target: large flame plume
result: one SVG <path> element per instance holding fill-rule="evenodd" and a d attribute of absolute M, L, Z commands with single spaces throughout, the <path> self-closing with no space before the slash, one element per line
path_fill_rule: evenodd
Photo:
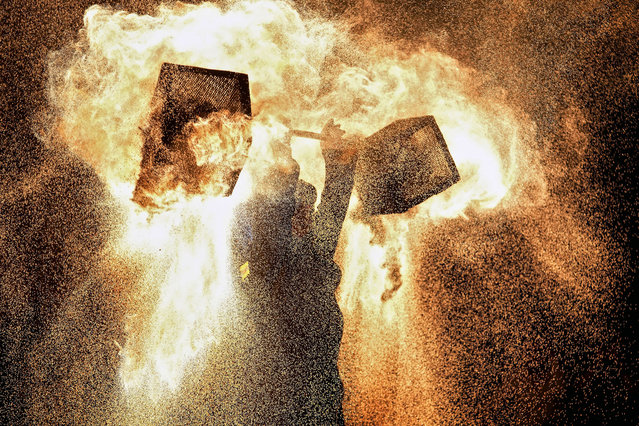
<path fill-rule="evenodd" d="M 160 399 L 177 388 L 232 325 L 227 314 L 235 302 L 230 284 L 228 228 L 236 202 L 261 188 L 260 174 L 276 161 L 269 147 L 272 142 L 284 139 L 291 128 L 319 131 L 331 117 L 350 135 L 368 136 L 396 119 L 434 114 L 461 175 L 461 182 L 404 214 L 363 220 L 357 214 L 358 195 L 354 193 L 336 257 L 344 273 L 338 294 L 346 325 L 340 364 L 346 388 L 345 413 L 350 420 L 438 422 L 452 418 L 462 421 L 464 416 L 452 411 L 450 401 L 460 393 L 445 376 L 446 363 L 459 361 L 451 351 L 442 347 L 442 307 L 422 305 L 444 286 L 446 270 L 436 260 L 439 249 L 473 263 L 489 255 L 491 240 L 482 233 L 468 234 L 468 246 L 453 249 L 444 236 L 451 232 L 470 233 L 473 226 L 492 227 L 491 218 L 539 220 L 539 207 L 551 204 L 537 147 L 535 123 L 511 102 L 507 91 L 485 85 L 485 76 L 427 45 L 407 52 L 366 37 L 351 37 L 347 23 L 300 15 L 290 3 L 265 0 L 218 5 L 209 3 L 161 5 L 152 16 L 132 14 L 100 6 L 89 7 L 77 41 L 50 55 L 49 101 L 54 109 L 51 140 L 60 140 L 95 169 L 119 203 L 118 236 L 108 244 L 104 257 L 135 264 L 136 277 L 122 295 L 126 302 L 127 341 L 118 343 L 122 359 L 119 374 L 126 394 Z M 152 94 L 162 62 L 170 62 L 249 74 L 253 110 L 252 129 L 253 144 L 248 152 L 247 176 L 238 184 L 234 198 L 222 198 L 215 182 L 203 186 L 201 192 L 159 191 L 160 209 L 147 210 L 130 201 L 140 169 L 144 127 L 150 119 Z M 546 250 L 548 233 L 564 244 L 570 238 L 561 231 L 563 221 L 554 220 L 540 232 L 533 225 L 526 228 L 531 241 L 542 249 L 534 254 L 559 282 L 570 282 L 585 253 L 564 259 Z M 232 129 L 206 119 L 194 124 L 193 143 L 200 162 L 219 162 Z M 301 167 L 301 178 L 323 189 L 322 159 L 318 144 L 300 138 L 293 140 L 293 152 Z M 584 301 L 592 297 L 588 289 L 578 288 Z M 434 293 L 425 296 L 427 283 Z"/>

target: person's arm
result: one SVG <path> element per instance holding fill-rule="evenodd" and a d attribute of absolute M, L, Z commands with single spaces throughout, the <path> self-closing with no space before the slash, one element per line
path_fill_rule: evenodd
<path fill-rule="evenodd" d="M 241 206 L 236 215 L 238 221 L 236 226 L 238 239 L 235 244 L 240 244 L 236 250 L 240 257 L 237 261 L 236 272 L 246 261 L 254 283 L 259 283 L 261 291 L 277 292 L 277 286 L 287 280 L 277 278 L 286 271 L 285 266 L 289 256 L 289 245 L 291 237 L 291 219 L 295 210 L 295 201 L 294 194 L 299 174 L 299 167 L 292 157 L 289 143 L 287 139 L 280 141 L 272 141 L 271 146 L 274 162 L 261 170 L 255 181 L 256 188 L 250 199 Z"/>
<path fill-rule="evenodd" d="M 313 217 L 313 228 L 317 247 L 321 255 L 331 259 L 334 255 L 342 226 L 348 207 L 354 182 L 354 176 L 357 157 L 353 143 L 349 144 L 341 139 L 344 133 L 338 126 L 334 126 L 331 119 L 322 133 L 328 137 L 327 142 L 323 143 L 322 150 L 325 159 L 326 167 L 325 185 L 318 208 Z"/>
<path fill-rule="evenodd" d="M 299 177 L 299 173 L 300 169 L 298 163 L 293 159 L 289 139 L 281 141 L 273 141 L 272 147 L 275 163 L 261 184 L 267 185 L 272 192 L 274 193 L 270 194 L 281 201 L 285 200 L 290 202 L 294 207 L 294 195 Z"/>

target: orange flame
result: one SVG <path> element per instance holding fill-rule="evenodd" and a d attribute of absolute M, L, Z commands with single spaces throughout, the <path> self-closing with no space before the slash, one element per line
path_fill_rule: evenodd
<path fill-rule="evenodd" d="M 344 273 L 338 296 L 347 321 L 356 316 L 364 317 L 357 347 L 348 349 L 358 352 L 359 367 L 349 362 L 350 353 L 341 353 L 345 377 L 356 377 L 365 390 L 373 392 L 377 385 L 358 372 L 383 354 L 376 341 L 387 346 L 397 332 L 407 337 L 401 341 L 410 343 L 416 298 L 412 284 L 415 254 L 409 243 L 412 234 L 425 232 L 442 221 L 525 202 L 540 203 L 545 197 L 544 178 L 531 142 L 536 129 L 524 114 L 510 108 L 506 94 L 482 88 L 482 75 L 432 48 L 401 55 L 391 48 L 376 48 L 352 41 L 341 23 L 303 17 L 287 3 L 269 0 L 237 2 L 225 7 L 211 4 L 160 6 L 155 16 L 140 16 L 93 5 L 87 10 L 78 41 L 51 56 L 50 101 L 57 111 L 57 127 L 72 150 L 94 167 L 127 212 L 123 235 L 115 250 L 145 264 L 131 311 L 120 374 L 126 390 L 161 394 L 164 387 L 176 389 L 189 366 L 215 339 L 218 331 L 225 326 L 223 311 L 233 302 L 227 267 L 228 251 L 227 230 L 234 203 L 260 186 L 260 172 L 275 162 L 268 144 L 285 136 L 288 127 L 317 131 L 332 117 L 350 134 L 368 135 L 399 118 L 434 114 L 462 176 L 460 182 L 405 214 L 379 218 L 371 226 L 348 216 L 337 256 Z M 130 201 L 140 168 L 142 141 L 138 127 L 147 120 L 154 86 L 162 61 L 246 73 L 250 79 L 254 117 L 252 126 L 253 144 L 248 153 L 247 176 L 241 177 L 233 199 L 218 198 L 219 189 L 212 183 L 199 194 L 161 192 L 163 211 L 151 214 Z M 225 161 L 236 149 L 227 142 L 234 137 L 231 130 L 208 121 L 195 122 L 191 143 L 200 163 Z M 299 138 L 293 142 L 293 152 L 301 167 L 301 177 L 322 190 L 324 177 L 320 149 Z M 405 356 L 411 363 L 424 365 L 424 373 L 417 386 L 423 393 L 433 390 L 424 353 L 412 348 Z M 437 410 L 437 399 L 425 399 L 420 409 L 425 419 Z M 359 202 L 353 194 L 351 209 Z"/>

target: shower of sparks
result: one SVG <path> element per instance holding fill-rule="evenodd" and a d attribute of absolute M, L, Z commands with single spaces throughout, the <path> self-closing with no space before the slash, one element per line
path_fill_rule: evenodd
<path fill-rule="evenodd" d="M 558 369 L 544 370 L 539 384 L 531 374 L 540 359 L 558 363 L 544 337 L 549 323 L 584 329 L 605 305 L 603 273 L 610 263 L 608 248 L 577 220 L 548 187 L 549 176 L 560 174 L 562 168 L 543 156 L 536 123 L 512 100 L 512 94 L 485 84 L 488 77 L 427 44 L 406 51 L 373 35 L 352 35 L 348 22 L 303 15 L 286 1 L 261 0 L 232 2 L 222 6 L 210 3 L 160 5 L 152 15 L 139 15 L 95 5 L 87 9 L 77 40 L 49 55 L 49 114 L 42 121 L 40 133 L 51 145 L 63 144 L 91 167 L 107 187 L 116 214 L 109 218 L 112 234 L 102 249 L 99 271 L 112 286 L 123 312 L 125 335 L 113 345 L 119 355 L 117 392 L 104 398 L 122 401 L 126 421 L 161 422 L 182 401 L 187 410 L 207 412 L 197 405 L 216 383 L 210 372 L 231 364 L 221 343 L 230 336 L 240 311 L 231 284 L 229 230 L 236 204 L 261 188 L 263 172 L 276 163 L 269 145 L 284 138 L 289 128 L 317 131 L 332 117 L 349 135 L 368 136 L 396 119 L 434 115 L 460 172 L 461 182 L 405 213 L 362 221 L 357 215 L 358 196 L 354 192 L 335 258 L 344 273 L 336 296 L 346 318 L 339 365 L 346 389 L 344 410 L 347 421 L 381 424 L 477 423 L 501 400 L 512 398 L 512 416 L 542 416 L 543 409 L 527 406 L 535 387 L 544 387 L 539 404 L 552 404 L 552 383 L 562 381 Z M 246 167 L 232 198 L 222 198 L 213 183 L 196 196 L 177 189 L 158 195 L 160 209 L 147 210 L 130 201 L 141 164 L 142 128 L 149 118 L 151 99 L 162 62 L 168 62 L 245 73 L 249 75 L 253 113 L 251 146 Z M 301 178 L 323 189 L 323 160 L 318 145 L 299 137 L 293 140 L 293 154 L 301 166 Z M 198 121 L 194 143 L 201 158 L 219 158 L 222 138 L 231 139 L 232 126 L 209 129 L 209 120 Z M 574 122 L 580 111 L 566 111 L 566 144 L 577 149 L 585 137 Z M 470 357 L 481 359 L 487 367 L 484 372 L 469 371 Z M 496 383 L 492 390 L 477 389 L 480 383 Z"/>

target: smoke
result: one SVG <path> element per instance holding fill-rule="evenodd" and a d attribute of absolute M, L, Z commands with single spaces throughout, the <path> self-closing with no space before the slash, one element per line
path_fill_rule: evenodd
<path fill-rule="evenodd" d="M 349 217 L 337 256 L 344 273 L 339 295 L 346 326 L 340 365 L 346 388 L 345 412 L 349 421 L 384 423 L 452 423 L 517 421 L 537 423 L 574 421 L 579 412 L 589 420 L 623 418 L 629 410 L 624 400 L 623 336 L 612 327 L 625 301 L 617 297 L 628 269 L 623 236 L 609 231 L 632 210 L 599 174 L 611 168 L 613 148 L 628 153 L 622 130 L 606 139 L 606 120 L 615 120 L 636 87 L 637 64 L 631 64 L 637 6 L 591 1 L 557 5 L 553 2 L 470 3 L 362 2 L 331 4 L 308 1 L 299 12 L 289 3 L 265 2 L 162 6 L 147 17 L 96 6 L 86 12 L 83 29 L 49 54 L 49 115 L 40 127 L 50 147 L 27 169 L 9 174 L 2 195 L 3 311 L 3 368 L 18 385 L 8 388 L 12 409 L 33 419 L 91 423 L 113 417 L 122 396 L 119 378 L 126 314 L 153 317 L 153 297 L 134 293 L 151 266 L 171 261 L 169 253 L 147 262 L 114 248 L 133 217 L 126 203 L 139 170 L 142 141 L 137 127 L 145 120 L 160 62 L 171 61 L 249 73 L 256 118 L 266 144 L 286 126 L 316 130 L 331 116 L 350 132 L 368 135 L 396 118 L 425 114 L 435 115 L 463 177 L 458 185 L 402 217 L 382 218 L 376 228 Z M 164 403 L 171 410 L 205 421 L 209 410 L 202 407 L 216 382 L 207 378 L 229 366 L 224 361 L 182 379 L 195 398 Z M 198 232 L 178 221 L 173 227 L 192 240 Z M 307 168 L 308 179 L 321 189 L 323 178 Z M 314 159 L 317 155 L 304 150 L 299 157 Z"/>

